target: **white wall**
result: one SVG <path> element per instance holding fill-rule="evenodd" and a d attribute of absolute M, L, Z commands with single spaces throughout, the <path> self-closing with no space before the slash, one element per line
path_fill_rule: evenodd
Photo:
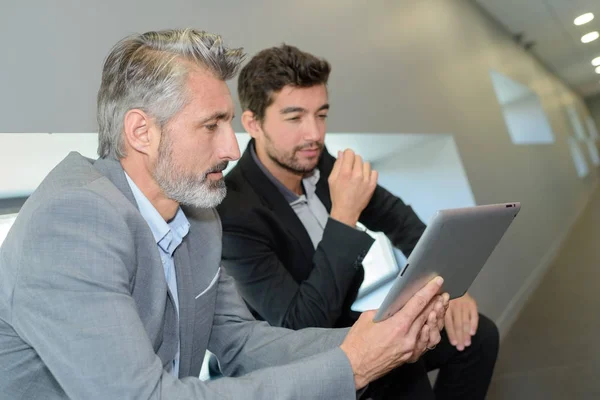
<path fill-rule="evenodd" d="M 39 184 L 49 171 L 71 151 L 77 151 L 86 157 L 97 158 L 97 134 L 47 134 L 42 133 L 32 134 L 0 133 L 0 199 L 15 197 L 28 196 Z"/>
<path fill-rule="evenodd" d="M 0 15 L 0 45 L 3 51 L 0 67 L 0 132 L 96 132 L 94 111 L 102 61 L 115 41 L 129 33 L 169 27 L 193 26 L 223 34 L 228 44 L 245 47 L 251 55 L 263 48 L 285 42 L 327 58 L 333 65 L 329 88 L 331 109 L 328 127 L 330 132 L 369 132 L 452 133 L 477 204 L 517 200 L 523 204 L 522 212 L 477 282 L 483 311 L 506 326 L 543 273 L 573 222 L 595 188 L 599 175 L 594 167 L 584 179 L 579 179 L 571 157 L 567 138 L 574 134 L 563 108 L 569 104 L 584 108 L 581 99 L 514 42 L 506 32 L 467 0 L 345 1 L 241 1 L 206 2 L 181 0 L 101 1 L 92 7 L 75 0 L 34 0 L 4 3 Z M 557 141 L 549 146 L 513 146 L 489 77 L 490 68 L 528 87 L 538 95 Z M 0 174 L 22 175 L 15 167 Z M 237 121 L 236 130 L 243 131 Z"/>

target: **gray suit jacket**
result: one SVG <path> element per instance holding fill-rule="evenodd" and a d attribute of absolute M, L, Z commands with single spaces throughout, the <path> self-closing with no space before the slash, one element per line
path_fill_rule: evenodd
<path fill-rule="evenodd" d="M 111 159 L 90 160 L 72 152 L 47 177 L 22 208 L 0 251 L 0 397 L 10 399 L 198 399 L 213 398 L 280 399 L 310 398 L 343 399 L 355 397 L 352 371 L 345 355 L 338 347 L 347 331 L 314 329 L 295 332 L 269 326 L 252 318 L 238 294 L 231 279 L 220 267 L 221 245 L 221 225 L 215 210 L 185 210 L 191 225 L 189 233 L 175 254 L 180 312 L 179 321 L 165 279 L 162 264 L 153 235 L 139 212 L 120 163 Z M 197 377 L 207 348 L 217 355 L 226 376 L 245 376 L 202 383 Z M 178 336 L 181 340 L 180 375 L 177 380 L 163 368 L 174 359 Z"/>

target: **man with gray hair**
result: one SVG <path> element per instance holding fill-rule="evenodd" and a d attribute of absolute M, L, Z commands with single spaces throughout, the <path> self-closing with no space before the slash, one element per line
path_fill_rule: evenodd
<path fill-rule="evenodd" d="M 233 77 L 243 57 L 242 51 L 225 48 L 219 36 L 189 29 L 145 33 L 125 38 L 114 47 L 105 63 L 98 99 L 99 159 L 93 161 L 73 152 L 54 168 L 25 203 L 0 251 L 0 394 L 9 399 L 153 399 L 242 398 L 247 399 L 354 398 L 357 390 L 402 364 L 416 361 L 426 349 L 438 343 L 449 296 L 439 295 L 442 279 L 437 277 L 411 299 L 404 309 L 383 323 L 373 324 L 373 313 L 365 313 L 350 330 L 309 329 L 295 332 L 254 320 L 237 293 L 233 282 L 221 268 L 221 225 L 214 207 L 226 196 L 222 170 L 240 154 L 231 124 L 234 106 L 225 81 Z M 205 383 L 197 379 L 206 349 L 217 355 L 226 378 Z"/>

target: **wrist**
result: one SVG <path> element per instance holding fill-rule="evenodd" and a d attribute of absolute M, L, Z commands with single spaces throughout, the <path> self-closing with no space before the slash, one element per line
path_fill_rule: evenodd
<path fill-rule="evenodd" d="M 359 369 L 359 363 L 355 354 L 349 349 L 345 348 L 343 343 L 340 347 L 345 354 L 349 361 L 353 374 L 354 381 L 356 390 L 360 390 L 369 384 L 369 380 L 362 374 L 360 373 Z"/>
<path fill-rule="evenodd" d="M 330 214 L 330 217 L 353 228 L 356 227 L 356 223 L 358 222 L 358 215 L 352 215 L 351 213 L 343 212 L 340 211 L 334 208 L 332 208 L 332 210 Z"/>

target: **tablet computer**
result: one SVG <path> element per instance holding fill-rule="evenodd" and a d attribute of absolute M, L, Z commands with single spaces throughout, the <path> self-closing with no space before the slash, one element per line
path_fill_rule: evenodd
<path fill-rule="evenodd" d="M 389 292 L 374 317 L 374 322 L 385 320 L 402 308 L 407 301 L 430 280 L 437 275 L 444 277 L 443 292 L 448 292 L 451 299 L 463 296 L 483 267 L 509 226 L 520 210 L 520 203 L 516 202 L 455 209 L 440 210 L 434 216 L 399 274 L 396 278 Z"/>

